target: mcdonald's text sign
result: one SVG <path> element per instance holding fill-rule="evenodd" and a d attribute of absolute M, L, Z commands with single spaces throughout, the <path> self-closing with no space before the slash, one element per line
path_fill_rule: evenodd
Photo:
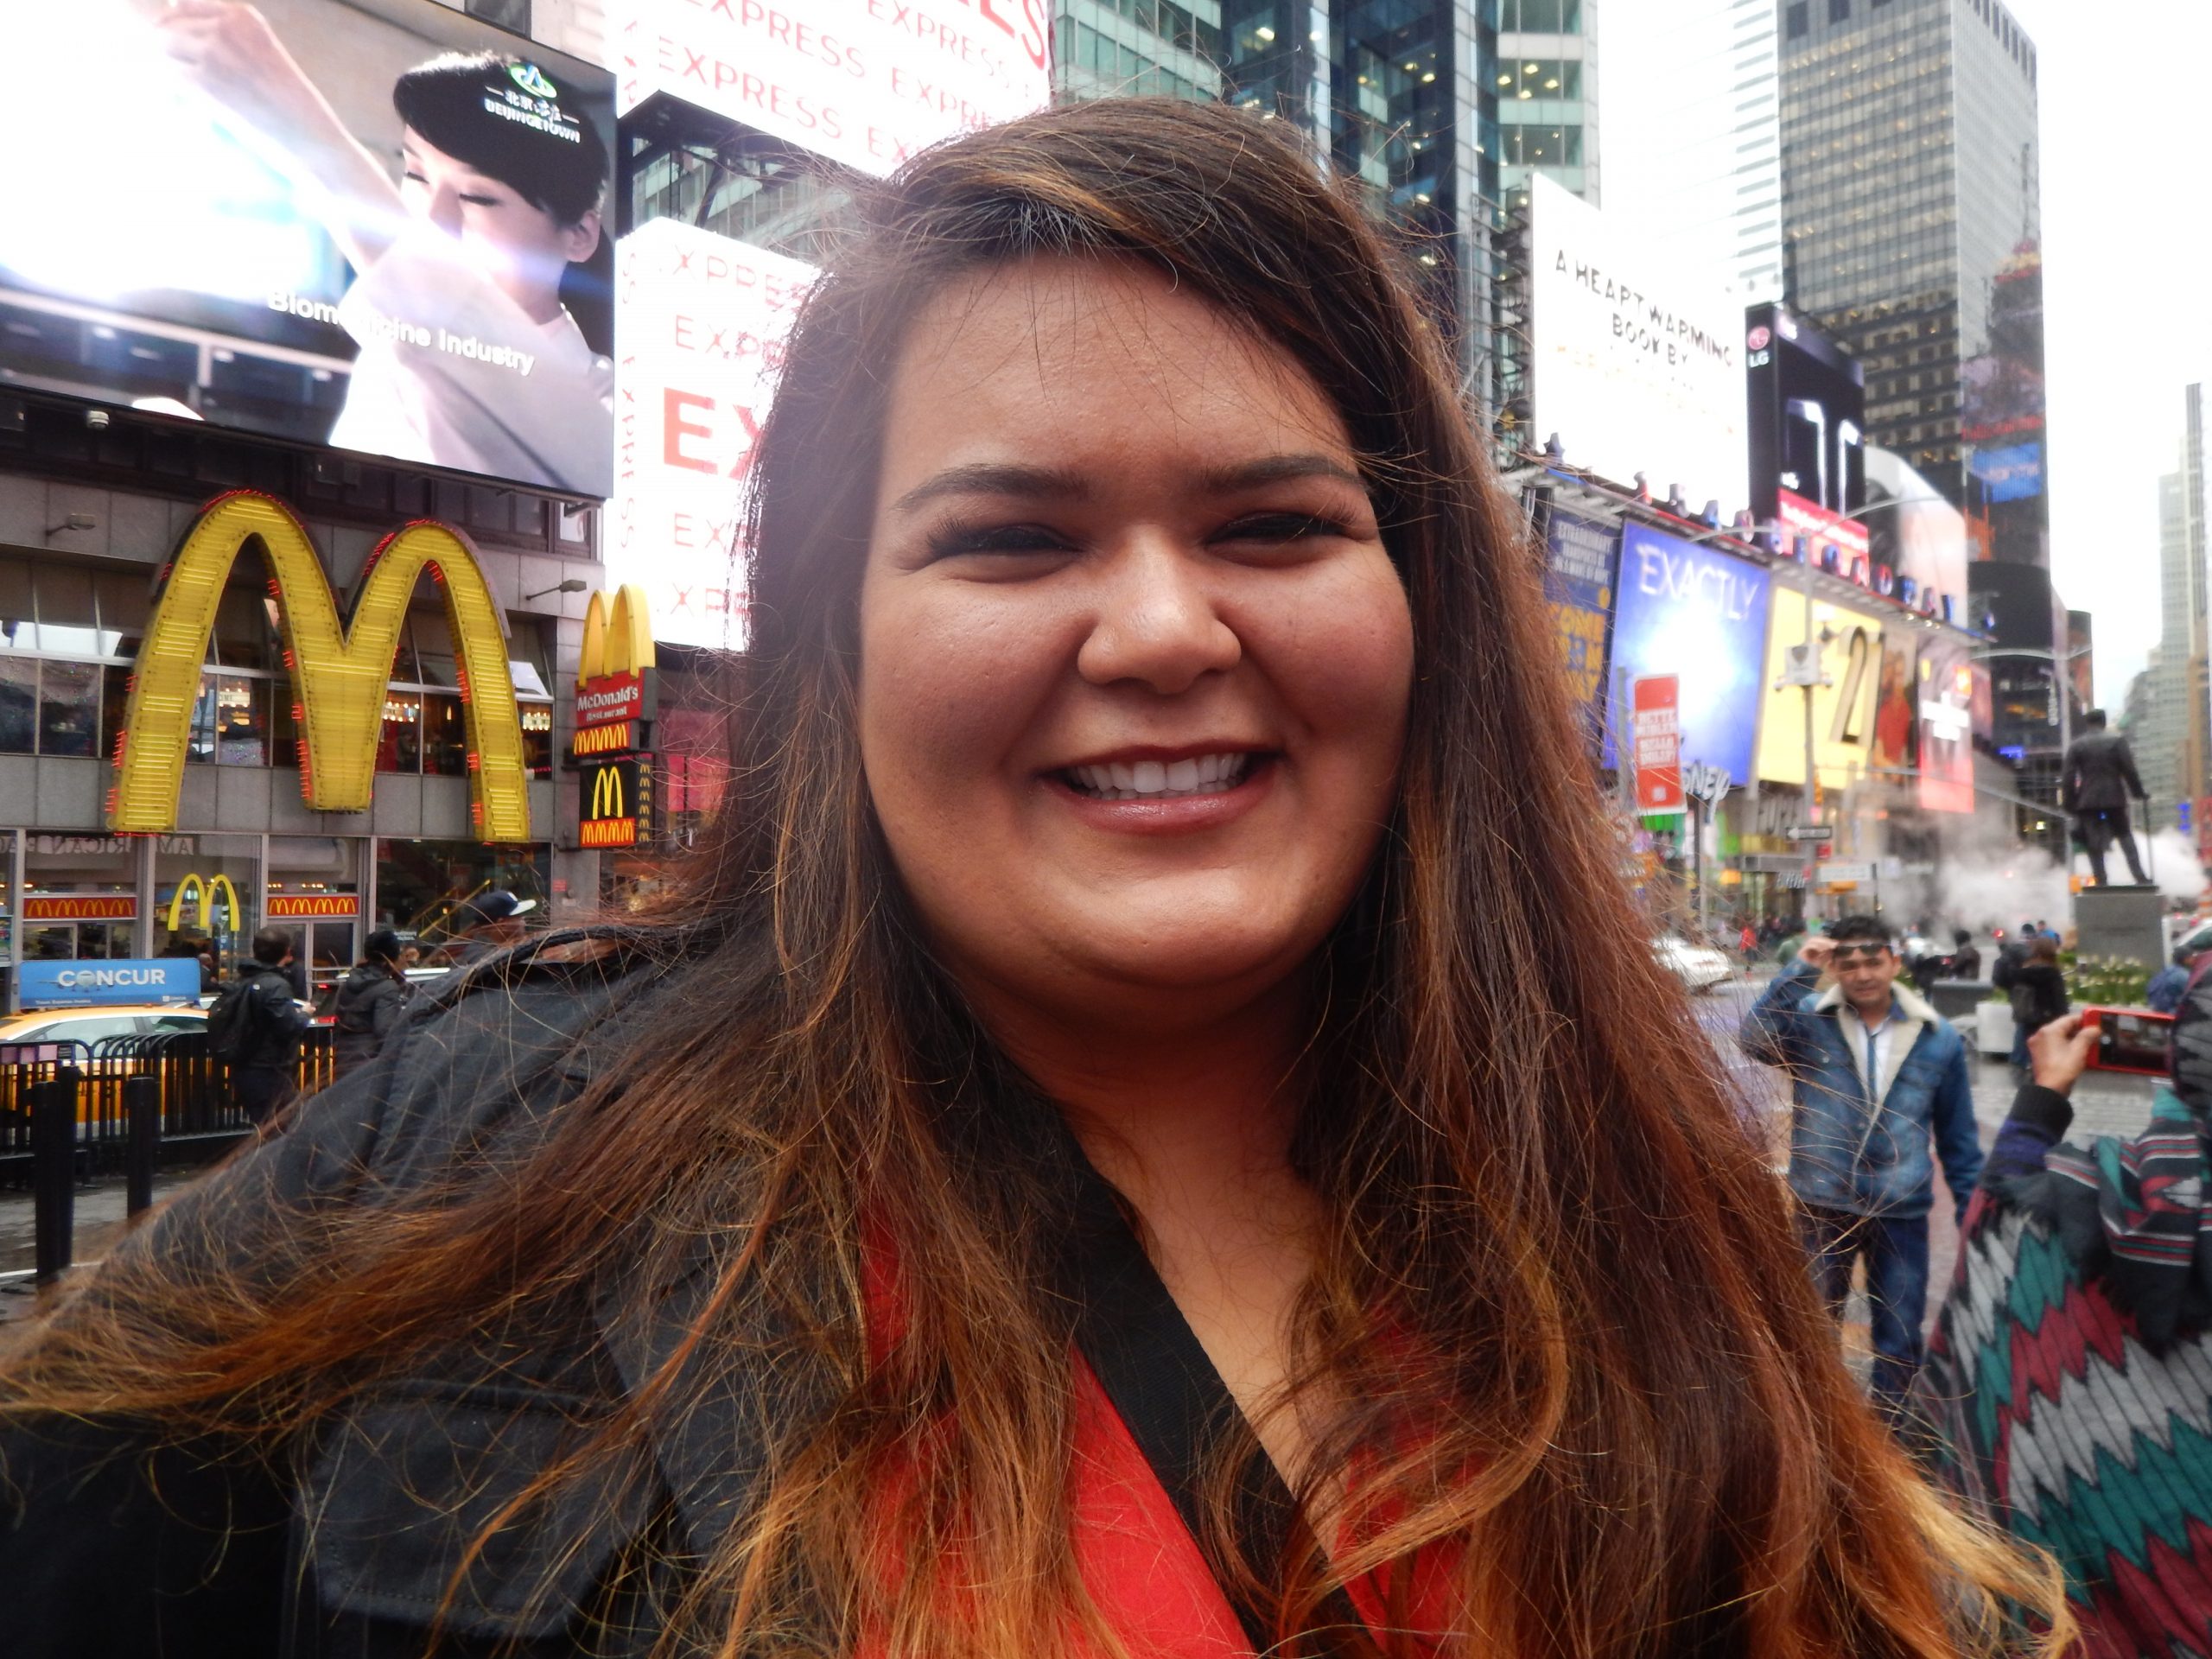
<path fill-rule="evenodd" d="M 652 838 L 652 766 L 650 755 L 631 755 L 586 763 L 581 769 L 579 845 L 585 849 L 632 847 Z"/>
<path fill-rule="evenodd" d="M 137 913 L 137 899 L 130 894 L 28 896 L 23 902 L 25 921 L 85 921 L 134 919 Z"/>
<path fill-rule="evenodd" d="M 418 576 L 427 571 L 438 588 L 458 658 L 474 819 L 479 837 L 491 842 L 529 840 L 528 773 L 501 611 L 467 541 L 456 531 L 433 520 L 413 521 L 385 537 L 370 555 L 343 618 L 315 548 L 297 519 L 279 499 L 258 492 L 239 491 L 218 498 L 188 531 L 159 579 L 156 605 L 130 679 L 125 724 L 117 737 L 107 822 L 118 832 L 156 832 L 175 827 L 187 746 L 216 613 L 238 555 L 255 545 L 270 573 L 269 596 L 277 608 L 300 740 L 300 786 L 308 806 L 321 812 L 358 812 L 368 809 L 386 694 L 402 627 Z"/>
<path fill-rule="evenodd" d="M 359 895 L 349 893 L 311 893 L 308 894 L 271 894 L 266 903 L 269 919 L 301 918 L 349 918 L 359 914 Z"/>

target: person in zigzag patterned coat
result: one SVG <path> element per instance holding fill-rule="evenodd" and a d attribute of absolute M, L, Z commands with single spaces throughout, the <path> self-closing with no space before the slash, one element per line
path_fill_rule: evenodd
<path fill-rule="evenodd" d="M 2086 1067 L 2097 1033 L 2071 1014 L 2040 1031 L 2031 1045 L 2033 1080 L 2021 1089 L 1987 1160 L 1962 1233 L 1959 1265 L 1914 1394 L 1933 1463 L 1968 1505 L 2018 1537 L 2050 1551 L 2064 1569 L 2082 1632 L 2082 1651 L 2098 1659 L 2212 1655 L 2212 1208 L 2207 1208 L 2206 1135 L 2212 1111 L 2212 986 L 2200 972 L 2182 1003 L 2171 1056 L 2171 1083 L 2158 1085 L 2149 1125 L 2132 1141 L 2102 1136 L 2086 1147 L 2063 1141 L 2073 1113 L 2066 1096 Z"/>

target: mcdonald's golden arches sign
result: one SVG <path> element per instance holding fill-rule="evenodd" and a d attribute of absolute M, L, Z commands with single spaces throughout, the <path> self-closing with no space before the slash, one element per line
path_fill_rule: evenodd
<path fill-rule="evenodd" d="M 165 926 L 172 932 L 179 930 L 187 914 L 187 906 L 197 901 L 197 926 L 200 932 L 212 931 L 219 914 L 226 931 L 243 931 L 245 916 L 234 886 L 225 874 L 218 873 L 204 879 L 196 872 L 188 874 L 177 883 L 165 917 Z"/>
<path fill-rule="evenodd" d="M 650 839 L 652 832 L 652 767 L 651 756 L 633 755 L 588 762 L 581 767 L 579 845 L 585 849 L 632 847 Z"/>
<path fill-rule="evenodd" d="M 406 609 L 418 575 L 427 569 L 440 590 L 459 659 L 474 823 L 481 840 L 508 842 L 530 839 L 529 779 L 501 611 L 467 543 L 458 531 L 434 520 L 413 521 L 385 537 L 370 556 L 342 620 L 323 566 L 301 523 L 280 500 L 264 493 L 243 490 L 218 498 L 188 531 L 159 578 L 156 604 L 130 680 L 124 727 L 117 737 L 107 822 L 118 832 L 152 832 L 175 827 L 190 726 L 219 604 L 236 558 L 251 543 L 258 547 L 269 569 L 293 691 L 302 796 L 315 811 L 359 812 L 369 807 L 385 696 Z"/>

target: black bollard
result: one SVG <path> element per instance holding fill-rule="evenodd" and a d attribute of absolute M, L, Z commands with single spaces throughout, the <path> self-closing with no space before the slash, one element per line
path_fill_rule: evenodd
<path fill-rule="evenodd" d="M 35 1207 L 35 1284 L 42 1287 L 54 1284 L 71 1262 L 73 1251 L 74 1169 L 76 1149 L 78 1074 L 73 1067 L 61 1067 L 53 1079 L 30 1088 L 32 1154 Z"/>
<path fill-rule="evenodd" d="M 126 1077 L 121 1089 L 127 1129 L 126 1159 L 127 1214 L 135 1217 L 152 1205 L 155 1165 L 161 1136 L 160 1079 L 156 1076 L 141 1073 Z"/>

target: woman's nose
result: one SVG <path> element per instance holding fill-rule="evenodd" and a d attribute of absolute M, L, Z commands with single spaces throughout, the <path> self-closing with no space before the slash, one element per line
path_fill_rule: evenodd
<path fill-rule="evenodd" d="M 428 198 L 427 217 L 433 225 L 448 234 L 457 236 L 461 229 L 462 212 L 459 192 L 451 188 L 441 186 L 432 190 Z"/>
<path fill-rule="evenodd" d="M 1078 654 L 1077 670 L 1087 681 L 1101 685 L 1134 680 L 1166 696 L 1182 693 L 1208 673 L 1224 671 L 1241 660 L 1242 645 L 1236 632 L 1221 616 L 1201 562 L 1166 537 L 1146 538 L 1110 556 L 1102 569 L 1092 626 Z"/>

